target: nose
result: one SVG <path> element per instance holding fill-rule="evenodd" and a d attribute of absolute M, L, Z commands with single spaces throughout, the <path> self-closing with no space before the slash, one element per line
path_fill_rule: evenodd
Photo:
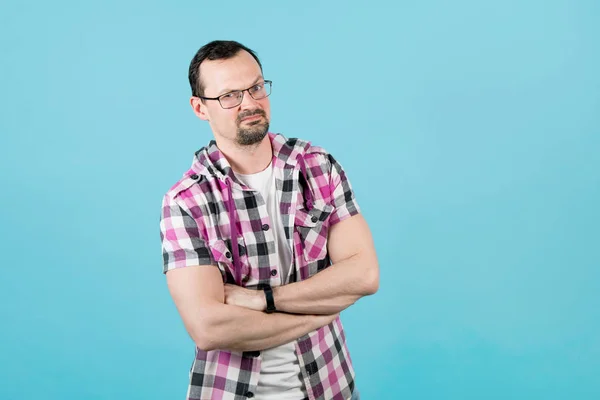
<path fill-rule="evenodd" d="M 248 90 L 247 90 L 243 92 L 243 97 L 242 102 L 239 107 L 243 110 L 248 109 L 254 109 L 258 103 L 258 101 L 253 98 L 250 94 Z"/>

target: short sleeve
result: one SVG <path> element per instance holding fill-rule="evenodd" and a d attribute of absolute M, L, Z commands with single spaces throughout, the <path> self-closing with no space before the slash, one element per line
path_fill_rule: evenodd
<path fill-rule="evenodd" d="M 175 268 L 202 265 L 217 265 L 208 246 L 202 237 L 196 220 L 172 198 L 166 195 L 163 198 L 160 222 L 160 235 L 162 244 L 163 264 L 163 273 Z"/>
<path fill-rule="evenodd" d="M 360 213 L 360 209 L 350 182 L 341 164 L 329 153 L 328 157 L 330 165 L 330 184 L 333 200 L 334 210 L 330 217 L 330 223 L 333 225 L 349 217 Z"/>

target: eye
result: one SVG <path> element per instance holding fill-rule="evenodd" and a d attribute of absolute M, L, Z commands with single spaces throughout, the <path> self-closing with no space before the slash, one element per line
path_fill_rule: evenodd
<path fill-rule="evenodd" d="M 254 92 L 255 91 L 259 91 L 263 89 L 264 85 L 265 84 L 260 83 L 262 84 L 258 84 L 253 87 Z"/>
<path fill-rule="evenodd" d="M 237 96 L 236 93 L 232 92 L 230 93 L 228 93 L 221 96 L 221 99 L 226 100 L 232 99 Z"/>

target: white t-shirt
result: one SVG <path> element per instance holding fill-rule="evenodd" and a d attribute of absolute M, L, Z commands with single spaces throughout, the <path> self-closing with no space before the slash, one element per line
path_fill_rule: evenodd
<path fill-rule="evenodd" d="M 300 376 L 300 367 L 295 348 L 295 341 L 273 348 L 261 351 L 261 369 L 257 388 L 255 392 L 256 398 L 262 400 L 300 400 L 306 398 L 306 392 L 304 384 Z M 292 252 L 286 238 L 279 205 L 280 199 L 277 194 L 272 165 L 271 163 L 265 170 L 255 174 L 246 175 L 235 173 L 236 177 L 248 187 L 258 191 L 265 201 L 275 235 L 275 242 L 280 265 L 280 272 L 281 284 L 287 283 L 291 272 Z"/>

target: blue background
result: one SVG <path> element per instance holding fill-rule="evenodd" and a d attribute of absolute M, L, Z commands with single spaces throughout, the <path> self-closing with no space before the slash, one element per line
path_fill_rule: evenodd
<path fill-rule="evenodd" d="M 259 52 L 266 77 L 274 81 L 271 130 L 310 140 L 332 152 L 347 170 L 376 242 L 381 268 L 381 291 L 344 311 L 343 317 L 363 399 L 600 399 L 600 94 L 599 1 L 476 1 L 368 2 L 203 2 L 101 1 L 80 2 L 4 1 L 0 13 L 0 147 L 2 275 L 0 279 L 0 399 L 183 399 L 194 348 L 169 297 L 162 270 L 158 224 L 161 197 L 191 163 L 193 152 L 213 138 L 209 126 L 196 118 L 188 105 L 187 65 L 198 48 L 212 39 L 236 39 Z"/>

